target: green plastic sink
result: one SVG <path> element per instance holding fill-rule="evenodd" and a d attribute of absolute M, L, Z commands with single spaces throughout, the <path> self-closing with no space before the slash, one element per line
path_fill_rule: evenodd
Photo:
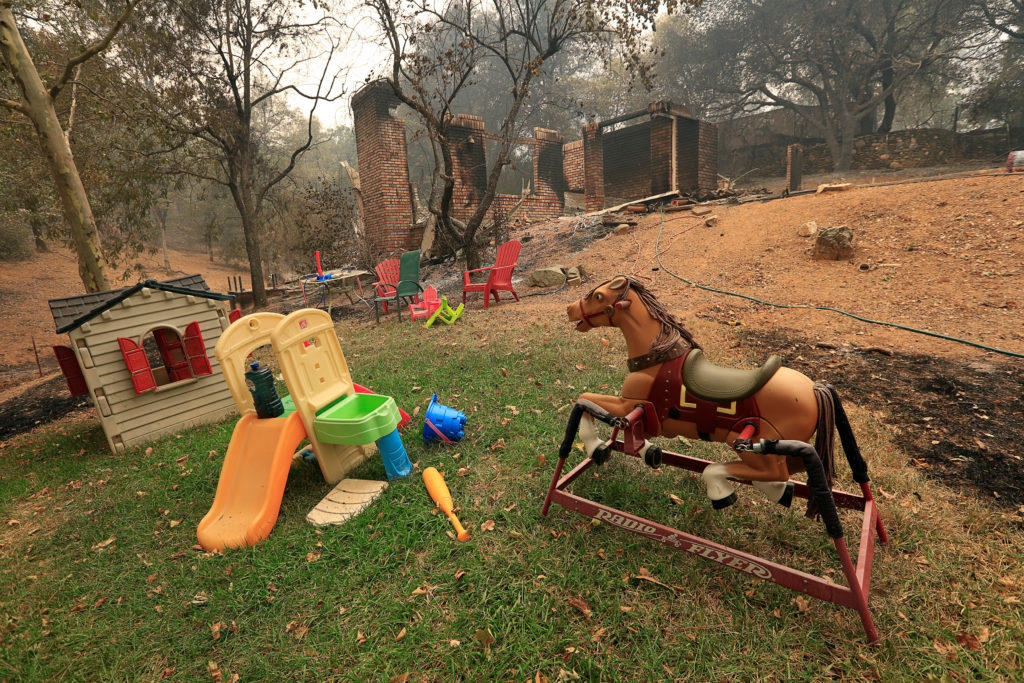
<path fill-rule="evenodd" d="M 392 397 L 376 394 L 356 393 L 345 397 L 340 400 L 320 410 L 314 420 L 314 430 L 317 438 L 326 443 L 345 445 L 364 445 L 372 443 L 394 431 L 401 418 L 397 405 Z"/>

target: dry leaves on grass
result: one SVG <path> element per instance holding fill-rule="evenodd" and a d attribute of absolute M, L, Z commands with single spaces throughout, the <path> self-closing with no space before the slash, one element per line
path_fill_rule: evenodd
<path fill-rule="evenodd" d="M 567 599 L 567 602 L 573 607 L 581 612 L 588 621 L 591 618 L 593 613 L 588 603 L 580 597 L 573 596 Z"/>
<path fill-rule="evenodd" d="M 395 676 L 389 679 L 389 683 L 407 683 L 409 677 L 409 673 L 404 673 Z"/>
<path fill-rule="evenodd" d="M 302 626 L 298 621 L 292 620 L 286 626 L 286 633 L 291 633 L 296 640 L 302 640 L 308 630 L 308 626 Z"/>
<path fill-rule="evenodd" d="M 407 632 L 407 628 L 403 627 L 398 633 L 395 638 L 397 640 L 395 641 L 400 640 L 406 636 Z"/>
<path fill-rule="evenodd" d="M 223 680 L 223 675 L 220 669 L 218 664 L 213 660 L 209 660 L 208 663 L 207 668 L 212 678 L 215 683 L 221 683 Z"/>
<path fill-rule="evenodd" d="M 309 563 L 315 562 L 321 558 L 322 554 L 316 551 L 312 551 L 306 554 L 306 561 Z"/>
<path fill-rule="evenodd" d="M 956 635 L 956 642 L 968 650 L 974 651 L 982 649 L 979 637 L 965 632 L 963 632 Z"/>
<path fill-rule="evenodd" d="M 367 641 L 367 639 L 361 630 L 357 630 L 356 641 L 358 645 L 364 645 Z"/>
<path fill-rule="evenodd" d="M 802 595 L 798 595 L 791 599 L 792 604 L 796 605 L 799 612 L 803 613 L 809 611 L 810 607 L 810 600 Z"/>
<path fill-rule="evenodd" d="M 495 529 L 495 524 L 493 520 L 487 520 L 480 525 L 481 531 L 491 531 Z"/>
<path fill-rule="evenodd" d="M 679 496 L 669 493 L 669 497 L 672 503 L 678 505 L 684 505 L 684 501 Z"/>
<path fill-rule="evenodd" d="M 491 446 L 491 450 L 493 451 L 505 449 L 506 447 L 505 441 L 503 437 L 501 437 Z"/>
<path fill-rule="evenodd" d="M 102 549 L 107 547 L 115 541 L 116 537 L 113 536 L 103 541 L 101 541 L 93 545 L 91 549 L 96 550 Z"/>

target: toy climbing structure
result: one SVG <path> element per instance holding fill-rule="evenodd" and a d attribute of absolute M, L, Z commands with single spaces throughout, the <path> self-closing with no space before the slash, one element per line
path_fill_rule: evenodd
<path fill-rule="evenodd" d="M 199 525 L 197 533 L 200 542 L 208 551 L 254 544 L 266 538 L 276 522 L 286 482 L 295 452 L 302 442 L 308 440 L 327 483 L 340 485 L 317 507 L 316 524 L 341 523 L 370 503 L 387 483 L 341 479 L 364 460 L 376 438 L 395 431 L 401 416 L 391 397 L 372 395 L 380 409 L 371 414 L 350 415 L 345 421 L 319 415 L 353 400 L 356 390 L 329 313 L 314 309 L 303 309 L 286 316 L 263 311 L 238 319 L 223 333 L 214 350 L 242 418 L 237 422 L 226 454 L 213 505 Z M 284 402 L 293 407 L 280 417 L 258 419 L 252 396 L 247 386 L 244 369 L 248 358 L 255 349 L 269 344 L 273 349 L 290 395 Z M 325 438 L 322 422 L 326 420 L 342 438 Z M 357 436 L 344 439 L 346 423 L 355 427 L 348 432 Z M 366 430 L 367 421 L 376 429 Z"/>

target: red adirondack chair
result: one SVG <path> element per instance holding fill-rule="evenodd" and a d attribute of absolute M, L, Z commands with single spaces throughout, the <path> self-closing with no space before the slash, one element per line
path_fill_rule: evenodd
<path fill-rule="evenodd" d="M 442 305 L 436 290 L 433 286 L 428 286 L 424 291 L 422 297 L 422 303 L 417 303 L 409 304 L 409 313 L 412 320 L 428 319 Z"/>
<path fill-rule="evenodd" d="M 463 304 L 466 300 L 466 294 L 470 292 L 483 292 L 485 296 L 484 307 L 488 309 L 490 296 L 494 296 L 495 301 L 500 301 L 497 291 L 507 291 L 512 293 L 516 301 L 520 300 L 511 283 L 512 274 L 516 266 L 521 247 L 521 243 L 517 241 L 509 241 L 499 247 L 497 252 L 495 266 L 483 268 L 463 272 Z M 486 282 L 480 283 L 471 283 L 471 273 L 489 271 Z"/>
<path fill-rule="evenodd" d="M 392 296 L 395 292 L 399 278 L 399 258 L 392 258 L 382 262 L 375 267 L 375 271 L 378 277 L 378 282 L 374 284 L 375 296 L 380 297 Z M 388 304 L 386 300 L 382 302 L 384 313 L 388 314 Z"/>

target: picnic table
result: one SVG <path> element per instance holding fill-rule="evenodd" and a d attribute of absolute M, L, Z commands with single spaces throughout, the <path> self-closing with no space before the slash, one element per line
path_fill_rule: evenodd
<path fill-rule="evenodd" d="M 361 277 L 372 275 L 369 271 L 353 269 L 335 269 L 324 271 L 324 276 L 331 276 L 321 279 L 316 275 L 312 275 L 302 278 L 301 283 L 304 298 L 308 306 L 313 298 L 310 294 L 319 288 L 318 297 L 320 301 L 311 305 L 321 307 L 328 312 L 328 300 L 330 291 L 345 294 L 351 304 L 355 304 L 352 295 L 357 289 L 361 296 L 363 292 Z M 359 300 L 366 302 L 360 295 Z"/>

